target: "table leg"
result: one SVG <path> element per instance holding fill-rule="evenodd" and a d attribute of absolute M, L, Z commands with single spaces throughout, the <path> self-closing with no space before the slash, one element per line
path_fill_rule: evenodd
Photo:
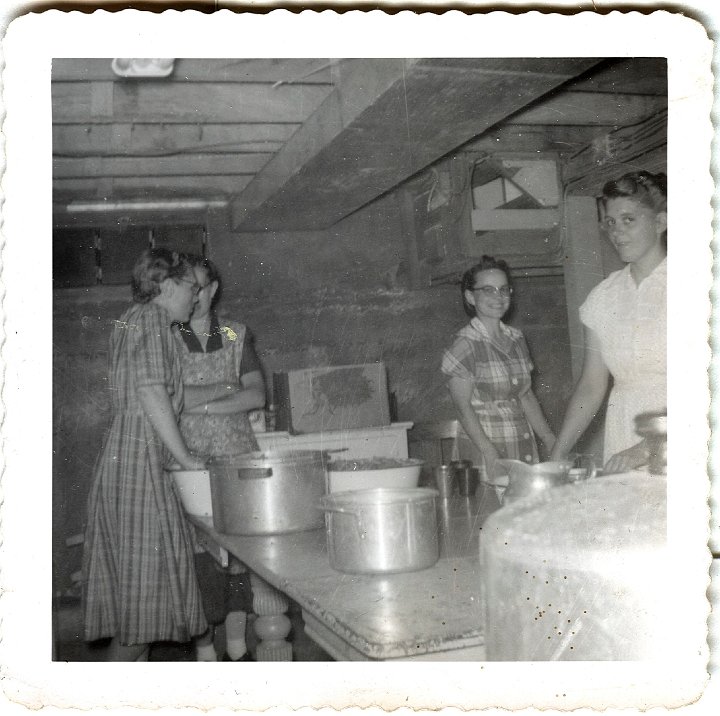
<path fill-rule="evenodd" d="M 292 661 L 292 644 L 286 640 L 291 628 L 291 621 L 285 614 L 289 607 L 289 601 L 284 595 L 254 573 L 250 571 L 250 576 L 253 594 L 253 610 L 257 616 L 254 622 L 254 632 L 260 640 L 256 649 L 256 661 Z"/>

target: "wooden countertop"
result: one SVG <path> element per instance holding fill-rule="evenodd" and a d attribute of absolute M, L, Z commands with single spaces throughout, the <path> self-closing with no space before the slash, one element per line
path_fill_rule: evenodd
<path fill-rule="evenodd" d="M 471 655 L 464 658 L 482 658 L 484 641 L 483 628 L 484 610 L 481 592 L 479 561 L 479 536 L 482 523 L 498 506 L 494 491 L 481 487 L 473 498 L 454 497 L 447 501 L 437 500 L 437 513 L 441 558 L 432 568 L 415 572 L 376 576 L 344 574 L 329 566 L 325 533 L 323 529 L 280 535 L 258 536 L 235 536 L 219 534 L 212 529 L 209 519 L 192 518 L 193 522 L 215 542 L 235 556 L 266 581 L 298 603 L 306 616 L 311 635 L 314 629 L 324 631 L 336 646 L 334 650 L 338 658 L 393 659 L 447 657 L 448 652 L 461 659 L 462 650 Z"/>

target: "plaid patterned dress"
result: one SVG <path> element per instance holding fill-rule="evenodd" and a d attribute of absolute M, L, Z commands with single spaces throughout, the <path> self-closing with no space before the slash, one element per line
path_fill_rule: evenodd
<path fill-rule="evenodd" d="M 526 416 L 519 398 L 531 388 L 531 374 L 533 366 L 523 334 L 517 329 L 500 323 L 501 332 L 509 341 L 509 347 L 503 347 L 491 338 L 483 323 L 477 318 L 473 318 L 470 323 L 457 333 L 454 343 L 443 355 L 441 369 L 448 379 L 454 377 L 474 382 L 471 404 L 486 435 L 496 448 L 501 458 L 517 459 L 530 463 L 538 462 L 538 453 L 534 435 Z M 463 429 L 459 425 L 458 446 L 461 457 L 471 459 L 479 467 L 481 479 L 487 479 L 482 453 L 473 444 Z"/>
<path fill-rule="evenodd" d="M 176 414 L 180 411 L 183 395 L 179 360 L 167 313 L 154 303 L 133 305 L 116 323 L 110 341 L 109 385 L 111 389 L 113 418 L 95 468 L 94 480 L 88 500 L 88 517 L 83 554 L 85 640 L 117 635 L 121 644 L 130 645 L 166 640 L 184 642 L 208 628 L 201 605 L 193 563 L 193 539 L 171 480 L 163 468 L 170 455 L 155 432 L 139 401 L 138 387 L 156 384 L 166 387 Z"/>

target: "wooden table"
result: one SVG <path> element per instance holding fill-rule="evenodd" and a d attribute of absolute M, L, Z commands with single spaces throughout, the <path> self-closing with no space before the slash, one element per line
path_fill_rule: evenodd
<path fill-rule="evenodd" d="M 253 588 L 256 633 L 261 640 L 257 650 L 257 660 L 292 660 L 291 644 L 284 640 L 291 627 L 285 614 L 291 598 L 301 607 L 307 634 L 337 660 L 481 660 L 485 659 L 483 626 L 484 614 L 479 565 L 479 541 L 481 526 L 488 515 L 499 507 L 494 492 L 481 486 L 475 497 L 436 501 L 441 558 L 432 568 L 409 573 L 371 576 L 346 574 L 333 570 L 329 564 L 325 533 L 322 529 L 282 535 L 260 536 L 231 536 L 213 531 L 209 519 L 192 518 L 203 546 L 222 560 L 224 550 L 233 555 L 250 569 Z"/>

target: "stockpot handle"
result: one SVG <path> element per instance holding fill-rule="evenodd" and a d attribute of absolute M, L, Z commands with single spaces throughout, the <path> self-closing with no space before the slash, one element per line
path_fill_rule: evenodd
<path fill-rule="evenodd" d="M 341 453 L 346 452 L 350 449 L 348 447 L 339 448 L 325 449 L 322 450 L 323 459 L 327 462 L 332 462 L 332 453 Z"/>
<path fill-rule="evenodd" d="M 259 468 L 238 468 L 238 479 L 244 480 L 273 477 L 273 467 L 261 467 Z"/>
<path fill-rule="evenodd" d="M 360 539 L 365 539 L 366 532 L 363 528 L 363 524 L 361 514 L 361 512 L 353 509 L 349 509 L 345 507 L 329 505 L 321 503 L 321 509 L 324 511 L 351 515 L 355 517 L 356 525 Z"/>

